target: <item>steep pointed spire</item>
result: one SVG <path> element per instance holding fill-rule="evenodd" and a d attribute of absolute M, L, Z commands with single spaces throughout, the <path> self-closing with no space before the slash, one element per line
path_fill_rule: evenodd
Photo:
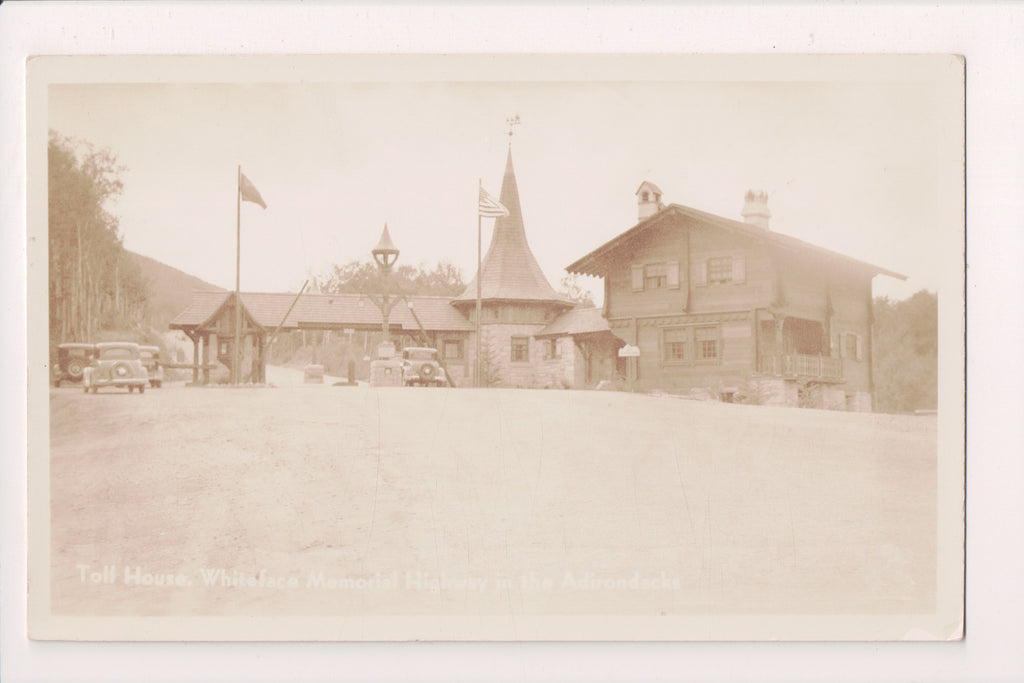
<path fill-rule="evenodd" d="M 530 249 L 527 241 L 512 158 L 511 148 L 509 148 L 504 176 L 500 193 L 500 202 L 507 208 L 509 215 L 496 218 L 493 235 L 481 267 L 481 299 L 486 300 L 544 301 L 570 304 L 567 298 L 555 292 L 547 280 Z M 462 294 L 455 299 L 456 304 L 471 301 L 476 299 L 476 276 Z"/>

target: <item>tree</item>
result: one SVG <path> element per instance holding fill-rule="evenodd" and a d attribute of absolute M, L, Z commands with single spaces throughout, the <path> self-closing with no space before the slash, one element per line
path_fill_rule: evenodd
<path fill-rule="evenodd" d="M 567 295 L 570 299 L 583 305 L 593 307 L 594 303 L 591 292 L 581 284 L 582 278 L 578 273 L 568 273 L 561 279 L 560 288 L 560 292 Z"/>
<path fill-rule="evenodd" d="M 414 295 L 456 296 L 466 288 L 460 270 L 448 262 L 442 262 L 431 268 L 423 264 L 417 266 L 401 265 L 394 269 L 391 287 L 393 292 Z M 323 293 L 378 293 L 383 287 L 376 264 L 368 261 L 354 261 L 341 265 L 334 265 L 329 272 L 312 277 L 314 290 Z"/>
<path fill-rule="evenodd" d="M 937 294 L 922 290 L 905 300 L 894 301 L 882 296 L 874 300 L 874 377 L 877 407 L 881 412 L 907 412 L 917 409 L 933 409 L 937 407 Z"/>
<path fill-rule="evenodd" d="M 50 333 L 51 352 L 63 341 L 90 341 L 98 330 L 141 326 L 146 316 L 147 286 L 136 263 L 125 256 L 117 218 L 108 211 L 107 204 L 119 195 L 123 187 L 119 175 L 124 169 L 108 149 L 97 150 L 89 143 L 70 139 L 50 130 L 48 145 L 48 222 Z"/>

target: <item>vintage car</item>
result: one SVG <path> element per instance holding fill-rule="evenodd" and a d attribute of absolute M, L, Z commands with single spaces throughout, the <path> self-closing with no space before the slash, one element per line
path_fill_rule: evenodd
<path fill-rule="evenodd" d="M 160 352 L 158 346 L 140 346 L 139 349 L 142 363 L 147 372 L 150 386 L 158 389 L 162 384 L 164 377 L 164 368 L 160 361 Z"/>
<path fill-rule="evenodd" d="M 447 382 L 446 376 L 438 361 L 438 351 L 432 348 L 420 347 L 409 347 L 402 350 L 402 365 L 403 385 L 408 386 L 444 386 Z"/>
<path fill-rule="evenodd" d="M 65 343 L 58 346 L 58 355 L 57 364 L 54 370 L 54 378 L 55 386 L 60 387 L 63 380 L 77 383 L 82 381 L 85 368 L 89 366 L 91 360 L 95 353 L 95 345 L 83 343 Z"/>
<path fill-rule="evenodd" d="M 84 371 L 83 391 L 96 393 L 100 387 L 127 387 L 130 393 L 137 388 L 142 394 L 150 380 L 140 358 L 139 344 L 127 342 L 96 343 L 96 354 L 91 363 Z"/>

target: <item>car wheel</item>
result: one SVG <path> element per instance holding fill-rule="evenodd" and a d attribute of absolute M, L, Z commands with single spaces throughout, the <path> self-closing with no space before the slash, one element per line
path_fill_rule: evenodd
<path fill-rule="evenodd" d="M 96 386 L 92 386 L 91 388 L 90 386 L 91 392 L 91 393 L 96 394 L 98 391 L 98 387 Z"/>
<path fill-rule="evenodd" d="M 89 393 L 90 389 L 90 387 L 88 386 L 83 386 L 83 392 L 87 394 Z"/>
<path fill-rule="evenodd" d="M 58 377 L 55 381 L 55 387 L 58 388 L 61 386 L 61 379 L 59 378 Z"/>
<path fill-rule="evenodd" d="M 139 393 L 142 394 L 145 392 L 145 385 L 143 384 L 144 385 L 139 385 L 138 390 L 139 388 Z"/>
<path fill-rule="evenodd" d="M 72 378 L 79 379 L 83 374 L 84 366 L 80 360 L 73 360 L 68 363 L 67 372 Z"/>

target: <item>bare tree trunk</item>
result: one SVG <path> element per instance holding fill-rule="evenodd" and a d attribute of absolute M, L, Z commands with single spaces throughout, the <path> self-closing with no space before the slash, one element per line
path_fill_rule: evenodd
<path fill-rule="evenodd" d="M 84 341 L 82 325 L 82 316 L 83 304 L 82 300 L 83 282 L 83 261 L 81 231 L 81 223 L 76 221 L 77 243 L 77 283 L 75 289 L 75 298 L 76 302 L 75 311 L 76 335 L 79 341 Z"/>
<path fill-rule="evenodd" d="M 118 254 L 115 260 L 114 283 L 114 310 L 116 316 L 121 316 L 120 295 L 120 279 L 119 275 L 120 255 Z"/>

